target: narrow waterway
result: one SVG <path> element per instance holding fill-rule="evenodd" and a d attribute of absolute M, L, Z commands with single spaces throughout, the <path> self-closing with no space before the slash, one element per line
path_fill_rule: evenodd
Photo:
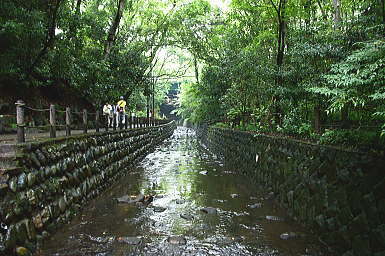
<path fill-rule="evenodd" d="M 90 255 L 105 256 L 148 255 L 224 255 L 303 256 L 326 256 L 316 239 L 300 226 L 291 221 L 282 209 L 276 206 L 268 193 L 254 184 L 246 177 L 238 174 L 238 170 L 225 166 L 220 159 L 206 151 L 198 142 L 193 131 L 179 126 L 171 138 L 166 141 L 153 152 L 146 157 L 137 168 L 128 170 L 129 174 L 86 206 L 84 210 L 67 225 L 45 242 L 42 251 L 37 255 L 74 256 Z M 140 195 L 154 195 L 153 201 L 147 203 L 134 203 L 126 195 Z M 125 197 L 130 203 L 118 203 L 117 198 Z"/>

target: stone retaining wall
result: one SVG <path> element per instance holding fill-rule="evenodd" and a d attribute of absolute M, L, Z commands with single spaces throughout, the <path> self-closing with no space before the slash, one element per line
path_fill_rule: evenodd
<path fill-rule="evenodd" d="M 224 157 L 225 161 L 234 163 L 234 167 L 260 184 L 270 188 L 274 191 L 277 201 L 287 209 L 293 218 L 316 231 L 320 236 L 320 240 L 324 242 L 334 250 L 336 255 L 351 256 L 385 256 L 385 156 L 364 153 L 344 151 L 336 148 L 305 143 L 288 139 L 272 137 L 225 129 L 201 127 L 196 131 L 200 137 L 210 150 Z"/>
<path fill-rule="evenodd" d="M 138 129 L 106 132 L 97 134 L 82 135 L 19 145 L 3 145 L 0 149 L 0 191 L 1 195 L 0 204 L 0 255 L 12 255 L 16 253 L 20 255 L 28 255 L 28 251 L 34 251 L 40 242 L 73 217 L 88 200 L 95 197 L 120 177 L 128 172 L 133 166 L 150 152 L 154 147 L 172 134 L 175 127 L 175 122 L 160 126 Z"/>

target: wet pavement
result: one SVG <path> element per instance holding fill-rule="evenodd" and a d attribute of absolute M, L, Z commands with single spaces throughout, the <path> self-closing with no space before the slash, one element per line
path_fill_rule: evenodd
<path fill-rule="evenodd" d="M 198 142 L 193 131 L 186 128 L 179 127 L 171 138 L 166 141 L 153 152 L 146 157 L 137 168 L 127 170 L 128 174 L 110 189 L 88 204 L 83 211 L 68 224 L 44 243 L 42 250 L 38 255 L 72 256 L 83 255 L 108 256 L 149 255 L 217 255 L 304 256 L 326 256 L 317 240 L 303 228 L 289 219 L 284 210 L 277 206 L 269 196 L 269 191 L 265 191 L 253 183 L 246 177 L 238 174 L 238 170 L 225 166 L 221 160 L 208 152 Z M 129 203 L 118 203 L 117 199 L 124 196 Z M 145 194 L 145 198 L 136 196 Z"/>

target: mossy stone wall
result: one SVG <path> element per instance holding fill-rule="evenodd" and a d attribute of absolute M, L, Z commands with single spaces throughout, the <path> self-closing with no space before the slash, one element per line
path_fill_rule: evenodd
<path fill-rule="evenodd" d="M 320 236 L 320 240 L 323 241 L 336 251 L 336 255 L 354 256 L 385 256 L 385 157 L 381 155 L 359 152 L 352 152 L 326 146 L 305 143 L 293 140 L 224 129 L 208 127 L 200 127 L 197 132 L 205 144 L 214 152 L 224 157 L 225 161 L 232 163 L 243 173 L 258 183 L 272 188 L 278 201 L 286 208 L 294 219 L 316 231 Z"/>
<path fill-rule="evenodd" d="M 40 241 L 51 234 L 75 215 L 86 201 L 95 197 L 120 177 L 130 171 L 130 168 L 148 154 L 158 144 L 171 135 L 176 126 L 174 122 L 164 125 L 139 129 L 106 132 L 97 134 L 82 135 L 25 144 L 15 146 L 15 153 L 2 168 L 2 181 L 0 189 L 1 196 L 0 203 L 0 255 L 15 255 L 15 248 L 25 248 L 34 252 Z"/>

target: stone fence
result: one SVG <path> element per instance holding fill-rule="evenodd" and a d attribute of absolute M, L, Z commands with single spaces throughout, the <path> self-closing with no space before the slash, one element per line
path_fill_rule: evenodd
<path fill-rule="evenodd" d="M 174 122 L 158 126 L 91 134 L 87 134 L 56 139 L 49 139 L 43 142 L 36 142 L 13 145 L 0 145 L 0 255 L 12 255 L 35 250 L 41 241 L 71 219 L 89 199 L 96 197 L 99 193 L 110 186 L 115 180 L 129 172 L 132 167 L 165 139 L 171 136 L 176 126 Z"/>
<path fill-rule="evenodd" d="M 305 143 L 298 141 L 225 129 L 206 127 L 197 128 L 197 134 L 210 150 L 222 156 L 226 162 L 233 163 L 240 173 L 248 176 L 256 182 L 272 189 L 278 202 L 286 208 L 294 219 L 320 234 L 319 239 L 330 247 L 336 255 L 351 256 L 385 256 L 385 159 L 383 155 L 347 151 L 331 147 Z"/>

